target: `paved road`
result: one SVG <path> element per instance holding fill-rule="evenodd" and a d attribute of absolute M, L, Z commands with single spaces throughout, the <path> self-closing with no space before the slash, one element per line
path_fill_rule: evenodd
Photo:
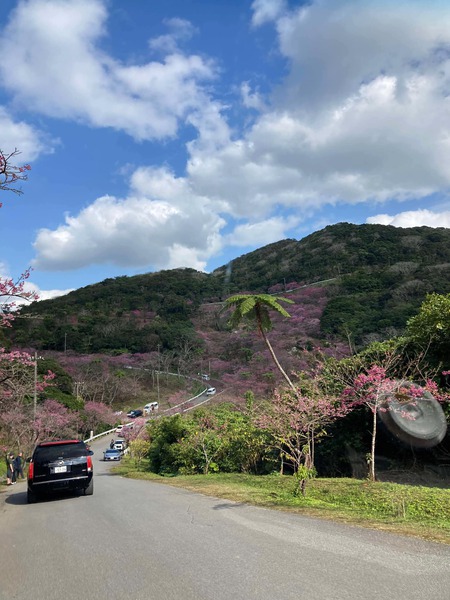
<path fill-rule="evenodd" d="M 1 548 L 0 600 L 120 600 L 370 600 L 390 598 L 397 600 L 448 600 L 450 596 L 450 547 L 248 506 L 195 494 L 160 484 L 122 478 L 109 473 L 110 463 L 99 462 L 109 440 L 102 439 L 92 444 L 95 454 L 95 491 L 92 497 L 63 497 L 30 505 L 26 504 L 25 483 L 20 482 L 0 495 L 0 534 Z"/>

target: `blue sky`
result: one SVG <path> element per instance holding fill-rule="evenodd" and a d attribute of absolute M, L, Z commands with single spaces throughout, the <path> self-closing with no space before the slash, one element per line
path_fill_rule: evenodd
<path fill-rule="evenodd" d="M 21 162 L 33 165 L 20 197 L 1 191 L 0 228 L 0 277 L 16 276 L 32 265 L 30 283 L 43 299 L 111 277 L 181 267 L 209 271 L 249 251 L 288 237 L 299 239 L 330 224 L 340 222 L 389 224 L 400 227 L 419 226 L 450 227 L 450 3 L 441 1 L 329 0 L 126 0 L 1 0 L 0 55 L 0 148 L 7 153 L 18 147 Z"/>

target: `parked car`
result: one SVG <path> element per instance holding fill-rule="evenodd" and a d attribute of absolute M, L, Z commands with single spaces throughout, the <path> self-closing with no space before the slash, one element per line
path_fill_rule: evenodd
<path fill-rule="evenodd" d="M 157 401 L 146 404 L 144 407 L 144 414 L 148 414 L 157 410 L 158 410 L 159 406 L 158 402 L 155 402 Z"/>
<path fill-rule="evenodd" d="M 206 395 L 214 395 L 216 392 L 216 388 L 212 387 L 211 387 L 206 390 Z"/>
<path fill-rule="evenodd" d="M 29 503 L 35 502 L 42 496 L 66 490 L 83 492 L 84 495 L 92 495 L 94 490 L 92 452 L 82 440 L 61 440 L 39 443 L 35 448 L 30 461 L 27 482 L 27 499 Z"/>
<path fill-rule="evenodd" d="M 122 456 L 122 454 L 120 450 L 116 449 L 107 449 L 104 453 L 104 461 L 112 461 L 110 460 L 116 461 L 120 461 Z"/>
<path fill-rule="evenodd" d="M 143 411 L 139 409 L 135 409 L 137 410 L 133 410 L 128 413 L 127 412 L 127 417 L 131 418 L 135 418 L 139 417 L 143 415 Z"/>

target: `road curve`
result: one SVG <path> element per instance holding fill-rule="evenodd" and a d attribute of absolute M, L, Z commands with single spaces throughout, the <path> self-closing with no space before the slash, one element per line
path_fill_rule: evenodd
<path fill-rule="evenodd" d="M 127 479 L 110 474 L 111 464 L 99 461 L 110 439 L 101 439 L 94 442 L 95 491 L 92 497 L 62 497 L 30 505 L 26 503 L 25 483 L 20 482 L 0 495 L 0 536 L 2 548 L 0 587 L 0 600 L 169 600 L 303 600 L 372 600 L 391 597 L 397 600 L 448 600 L 450 587 L 450 547 L 418 540 L 245 505 L 209 497 L 156 483 Z"/>

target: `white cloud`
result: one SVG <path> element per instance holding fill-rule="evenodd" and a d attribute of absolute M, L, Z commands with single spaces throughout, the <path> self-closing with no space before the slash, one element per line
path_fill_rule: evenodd
<path fill-rule="evenodd" d="M 6 155 L 12 152 L 17 148 L 20 152 L 16 164 L 20 164 L 34 160 L 42 153 L 48 153 L 52 151 L 52 142 L 49 141 L 44 134 L 25 122 L 14 120 L 5 107 L 0 106 L 0 115 L 1 149 Z"/>
<path fill-rule="evenodd" d="M 450 5 L 413 2 L 389 3 L 321 0 L 281 14 L 277 3 L 256 2 L 253 6 L 260 22 L 267 7 L 273 8 L 282 53 L 289 61 L 290 71 L 273 96 L 271 104 L 240 139 L 223 145 L 214 153 L 200 155 L 193 149 L 188 169 L 194 190 L 212 198 L 232 215 L 239 218 L 260 219 L 269 217 L 281 206 L 297 210 L 299 215 L 328 204 L 414 199 L 419 199 L 450 188 L 450 170 Z"/>
<path fill-rule="evenodd" d="M 36 287 L 36 292 L 38 295 L 38 300 L 46 300 L 51 299 L 65 295 L 73 291 L 74 291 L 75 288 L 70 288 L 63 290 L 54 289 L 52 290 L 42 290 L 37 287 L 37 286 L 33 286 Z"/>
<path fill-rule="evenodd" d="M 299 113 L 303 110 L 312 115 L 327 107 L 331 109 L 356 93 L 361 84 L 370 82 L 383 74 L 396 76 L 401 83 L 410 78 L 411 73 L 424 74 L 428 72 L 436 73 L 448 60 L 450 4 L 414 0 L 390 2 L 375 0 L 339 0 L 318 0 L 286 14 L 276 22 L 281 53 L 290 61 L 290 74 L 277 99 L 280 104 Z"/>
<path fill-rule="evenodd" d="M 198 251 L 194 248 L 190 248 L 182 245 L 175 242 L 169 250 L 169 257 L 167 263 L 165 264 L 165 268 L 170 269 L 182 267 L 189 267 L 200 271 L 204 271 L 206 266 L 206 261 L 199 259 Z"/>
<path fill-rule="evenodd" d="M 241 93 L 243 105 L 248 108 L 255 109 L 261 111 L 266 108 L 264 101 L 258 91 L 252 92 L 249 82 L 243 82 L 241 85 Z"/>
<path fill-rule="evenodd" d="M 423 210 L 407 211 L 394 215 L 384 214 L 380 214 L 367 218 L 366 222 L 369 224 L 374 224 L 391 225 L 397 227 L 404 228 L 426 226 L 434 228 L 442 227 L 445 228 L 450 228 L 450 211 L 436 212 L 424 209 Z"/>
<path fill-rule="evenodd" d="M 98 199 L 75 216 L 66 216 L 65 223 L 55 230 L 42 229 L 38 232 L 34 246 L 37 253 L 33 266 L 42 270 L 72 270 L 94 264 L 112 264 L 125 267 L 135 266 L 159 269 L 180 266 L 204 269 L 208 258 L 220 248 L 219 232 L 225 221 L 208 209 L 208 200 L 194 194 L 185 179 L 176 177 L 165 169 L 140 168 L 132 175 L 130 195 L 125 200 L 107 196 Z"/>
<path fill-rule="evenodd" d="M 288 218 L 274 217 L 263 221 L 252 223 L 246 223 L 235 227 L 232 233 L 225 236 L 224 241 L 227 245 L 236 246 L 257 246 L 269 244 L 286 238 L 286 232 L 294 227 L 298 224 L 298 219 L 294 217 Z"/>
<path fill-rule="evenodd" d="M 42 289 L 31 281 L 27 281 L 24 286 L 24 292 L 32 292 L 38 295 L 38 301 L 46 300 L 51 299 L 65 295 L 69 293 L 76 288 L 69 288 L 61 290 L 59 289 L 44 290 Z M 25 300 L 18 299 L 17 306 L 26 305 L 30 303 Z"/>
<path fill-rule="evenodd" d="M 162 60 L 138 64 L 122 63 L 102 51 L 101 42 L 106 33 L 106 3 L 102 0 L 20 0 L 0 38 L 0 52 L 9 59 L 0 63 L 0 74 L 5 87 L 13 93 L 15 101 L 30 110 L 54 117 L 78 120 L 96 127 L 110 127 L 124 131 L 138 140 L 162 138 L 175 135 L 180 122 L 192 112 L 201 112 L 208 109 L 209 98 L 201 85 L 215 77 L 214 65 L 197 55 L 184 56 L 174 47 L 175 39 L 189 35 L 189 23 L 176 19 L 169 23 L 172 28 L 172 46 L 165 49 L 174 51 Z"/>
<path fill-rule="evenodd" d="M 149 45 L 151 49 L 159 51 L 165 54 L 175 53 L 179 51 L 179 43 L 189 39 L 195 34 L 196 30 L 190 22 L 186 20 L 178 18 L 174 18 L 170 19 L 166 19 L 164 22 L 170 30 L 170 33 L 156 37 L 150 40 Z"/>
<path fill-rule="evenodd" d="M 252 25 L 257 27 L 275 20 L 283 13 L 286 8 L 286 0 L 255 0 L 252 4 L 253 15 L 252 16 Z"/>

